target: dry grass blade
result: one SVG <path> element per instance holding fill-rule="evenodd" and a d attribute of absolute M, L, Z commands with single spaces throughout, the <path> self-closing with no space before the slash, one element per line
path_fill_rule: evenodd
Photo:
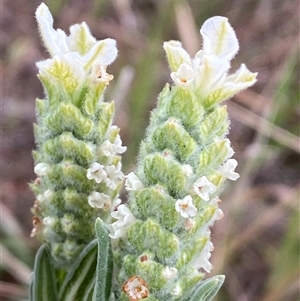
<path fill-rule="evenodd" d="M 273 287 L 272 290 L 268 291 L 261 300 L 262 301 L 275 301 L 288 300 L 286 299 L 281 298 L 284 297 L 289 287 L 294 285 L 294 282 L 296 282 L 296 293 L 299 288 L 299 284 L 300 270 L 299 266 L 296 265 L 294 269 L 295 270 L 289 271 L 287 272 L 286 277 L 281 279 L 280 283 L 277 284 L 276 287 Z"/>
<path fill-rule="evenodd" d="M 10 253 L 1 243 L 0 245 L 0 251 L 2 262 L 3 267 L 13 276 L 19 281 L 24 284 L 28 285 L 30 280 L 31 270 L 22 262 L 17 258 Z"/>
<path fill-rule="evenodd" d="M 187 2 L 182 1 L 177 4 L 175 8 L 176 18 L 176 22 L 181 42 L 182 41 L 185 48 L 190 54 L 194 55 L 200 48 L 200 36 L 196 24 L 191 8 Z"/>
<path fill-rule="evenodd" d="M 261 212 L 251 224 L 240 234 L 238 238 L 232 239 L 229 246 L 228 245 L 227 254 L 233 254 L 239 250 L 247 247 L 251 242 L 253 240 L 257 238 L 259 234 L 267 228 L 272 226 L 277 220 L 281 218 L 284 212 L 295 209 L 297 205 L 297 197 L 299 193 L 299 188 L 295 189 L 284 187 L 281 185 L 273 185 L 269 189 L 276 191 L 278 196 L 282 195 L 278 200 L 277 204 L 270 208 L 267 208 Z M 250 195 L 248 198 L 249 199 L 253 198 Z M 280 191 L 284 191 L 285 192 L 280 194 Z M 260 192 L 257 193 L 261 194 Z"/>
<path fill-rule="evenodd" d="M 21 286 L 14 284 L 2 281 L 0 281 L 0 296 L 3 298 L 15 299 L 24 298 L 28 295 L 28 293 L 27 289 Z"/>
<path fill-rule="evenodd" d="M 268 121 L 247 109 L 246 109 L 239 105 L 229 100 L 228 108 L 230 115 L 233 118 L 254 129 L 260 132 L 260 134 L 273 139 L 283 145 L 299 153 L 300 153 L 300 138 Z"/>

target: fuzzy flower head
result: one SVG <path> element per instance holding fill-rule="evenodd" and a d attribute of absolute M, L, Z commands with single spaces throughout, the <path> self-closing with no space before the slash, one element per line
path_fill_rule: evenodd
<path fill-rule="evenodd" d="M 65 32 L 60 29 L 55 30 L 53 27 L 53 18 L 49 9 L 44 3 L 41 3 L 36 12 L 36 16 L 41 36 L 46 48 L 52 57 L 59 55 L 63 55 L 67 53 L 77 53 L 79 62 L 85 67 L 90 67 L 95 64 L 106 66 L 112 63 L 115 59 L 117 54 L 116 43 L 114 39 L 109 39 L 98 41 L 92 36 L 86 23 L 77 24 L 70 27 L 70 34 L 68 37 Z"/>
<path fill-rule="evenodd" d="M 237 38 L 233 29 L 229 23 L 227 18 L 218 16 L 206 20 L 200 30 L 202 36 L 203 44 L 202 50 L 198 51 L 194 58 L 191 58 L 189 54 L 184 50 L 180 42 L 174 41 L 165 42 L 164 45 L 171 71 L 171 77 L 176 85 L 197 91 L 202 97 L 205 104 L 210 105 L 223 101 L 231 97 L 240 91 L 252 86 L 256 80 L 256 74 L 249 71 L 244 64 L 232 75 L 227 75 L 230 68 L 230 62 L 238 52 L 239 46 Z"/>

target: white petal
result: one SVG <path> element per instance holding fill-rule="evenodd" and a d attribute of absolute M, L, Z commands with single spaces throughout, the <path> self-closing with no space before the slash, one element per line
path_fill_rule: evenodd
<path fill-rule="evenodd" d="M 104 166 L 98 163 L 99 162 L 95 162 L 90 165 L 90 166 L 87 170 L 87 178 L 90 180 L 94 180 L 98 183 L 102 183 L 101 182 L 106 180 L 107 178 L 107 174 L 105 170 L 104 171 Z"/>
<path fill-rule="evenodd" d="M 233 149 L 231 147 L 231 143 L 229 139 L 227 137 L 225 140 L 225 144 L 228 150 L 228 152 L 226 158 L 227 159 L 231 158 L 234 154 L 235 153 Z"/>
<path fill-rule="evenodd" d="M 110 233 L 110 237 L 113 239 L 117 239 L 123 236 L 124 236 L 125 233 L 128 227 L 132 225 L 135 221 L 135 218 L 128 207 L 124 204 L 120 204 L 122 205 L 119 205 L 117 211 L 112 211 L 111 216 L 115 219 L 117 219 L 117 221 L 110 225 L 109 224 Z"/>
<path fill-rule="evenodd" d="M 229 159 L 224 165 L 220 167 L 218 171 L 225 177 L 230 180 L 234 180 L 233 181 L 237 180 L 240 176 L 236 171 L 235 173 L 235 168 L 237 167 L 238 163 L 235 159 Z"/>
<path fill-rule="evenodd" d="M 61 29 L 55 30 L 53 28 L 53 18 L 50 12 L 48 7 L 43 3 L 36 9 L 36 18 L 38 23 L 41 36 L 46 48 L 52 56 L 65 53 L 69 51 L 66 40 L 66 35 Z"/>
<path fill-rule="evenodd" d="M 45 163 L 39 163 L 35 166 L 34 171 L 37 175 L 42 176 L 46 175 L 48 172 L 50 167 L 49 164 Z"/>
<path fill-rule="evenodd" d="M 196 181 L 193 186 L 195 193 L 205 201 L 209 201 L 210 199 L 210 195 L 214 193 L 216 190 L 217 189 L 215 185 L 208 180 L 206 176 L 203 176 L 196 180 Z"/>
<path fill-rule="evenodd" d="M 89 195 L 88 200 L 88 202 L 90 206 L 94 208 L 98 208 L 102 209 L 107 210 L 110 208 L 111 204 L 111 200 L 109 196 L 103 193 L 99 193 L 99 192 L 94 191 Z"/>
<path fill-rule="evenodd" d="M 205 21 L 200 31 L 203 38 L 203 49 L 205 54 L 213 54 L 217 55 L 220 59 L 224 59 L 229 61 L 233 59 L 233 58 L 239 50 L 239 46 L 237 38 L 233 29 L 229 23 L 226 17 L 215 16 Z"/>
<path fill-rule="evenodd" d="M 197 213 L 197 208 L 194 206 L 192 197 L 189 194 L 182 199 L 178 199 L 175 204 L 175 209 L 182 217 L 187 218 L 191 217 L 195 217 Z"/>
<path fill-rule="evenodd" d="M 174 82 L 176 84 L 183 87 L 187 87 L 191 85 L 194 81 L 195 77 L 192 67 L 187 64 L 183 64 L 178 68 L 177 72 L 172 72 L 171 75 L 170 75 Z"/>
<path fill-rule="evenodd" d="M 172 72 L 176 72 L 178 69 L 182 64 L 186 64 L 190 66 L 192 66 L 192 64 L 190 56 L 183 48 L 181 43 L 177 41 L 167 41 L 169 42 L 164 42 L 163 47 L 165 49 L 170 68 Z"/>
<path fill-rule="evenodd" d="M 136 190 L 138 190 L 144 188 L 144 186 L 142 182 L 140 180 L 135 174 L 133 171 L 126 176 L 125 187 L 127 191 Z"/>
<path fill-rule="evenodd" d="M 249 87 L 253 85 L 256 81 L 256 79 L 257 73 L 254 73 L 248 70 L 245 64 L 241 64 L 240 68 L 233 74 L 227 77 L 225 81 L 225 85 L 231 83 L 236 93 Z"/>
<path fill-rule="evenodd" d="M 201 252 L 199 256 L 194 264 L 194 266 L 198 269 L 202 268 L 203 269 L 207 272 L 210 273 L 210 272 L 213 267 L 211 263 L 210 264 L 209 259 L 211 256 L 211 252 L 213 249 L 213 245 L 211 241 L 208 241 L 207 243 Z"/>
<path fill-rule="evenodd" d="M 115 147 L 116 151 L 116 153 L 120 154 L 124 153 L 127 149 L 127 147 L 126 146 L 122 146 L 122 141 L 120 137 L 120 135 L 117 135 L 114 142 Z"/>

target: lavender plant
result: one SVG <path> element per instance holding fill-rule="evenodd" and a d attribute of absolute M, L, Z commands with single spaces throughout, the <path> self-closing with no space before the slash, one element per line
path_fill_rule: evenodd
<path fill-rule="evenodd" d="M 155 301 L 209 301 L 214 297 L 225 279 L 222 275 L 203 280 L 205 273 L 211 272 L 212 266 L 209 260 L 213 246 L 210 237 L 210 226 L 224 215 L 218 205 L 220 201 L 219 196 L 226 180 L 237 180 L 239 176 L 235 171 L 237 161 L 231 158 L 234 153 L 227 137 L 229 122 L 226 107 L 221 105 L 223 101 L 255 83 L 257 74 L 250 72 L 244 64 L 233 74 L 228 74 L 230 62 L 238 51 L 239 47 L 235 33 L 225 17 L 214 17 L 207 20 L 200 30 L 203 40 L 203 48 L 192 59 L 178 41 L 165 42 L 164 46 L 171 71 L 172 85 L 167 84 L 159 96 L 157 108 L 153 111 L 145 139 L 141 144 L 137 168 L 126 176 L 125 186 L 129 194 L 128 204 L 121 204 L 119 193 L 124 177 L 121 168 L 121 154 L 126 150 L 121 141 L 118 128 L 112 124 L 114 109 L 113 102 L 105 102 L 102 97 L 106 87 L 114 77 L 106 72 L 107 66 L 113 62 L 117 53 L 115 40 L 109 39 L 98 41 L 91 35 L 86 24 L 72 25 L 69 37 L 60 29 L 54 31 L 52 15 L 44 3 L 37 8 L 36 15 L 42 39 L 52 58 L 38 63 L 39 77 L 44 87 L 46 98 L 37 100 L 38 124 L 34 127 L 38 150 L 34 152 L 36 179 L 32 186 L 37 198 L 33 208 L 34 222 L 33 236 L 37 236 L 44 244 L 37 253 L 31 289 L 31 300 Z"/>

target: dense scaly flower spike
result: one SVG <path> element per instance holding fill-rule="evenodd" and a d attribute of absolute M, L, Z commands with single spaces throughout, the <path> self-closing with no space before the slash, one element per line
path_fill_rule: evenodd
<path fill-rule="evenodd" d="M 61 29 L 53 30 L 53 18 L 46 4 L 41 4 L 36 11 L 36 16 L 41 36 L 46 48 L 50 54 L 52 58 L 36 63 L 39 70 L 39 77 L 45 90 L 46 98 L 37 100 L 37 107 L 38 123 L 35 127 L 35 134 L 38 150 L 34 152 L 35 164 L 35 172 L 38 176 L 32 187 L 37 196 L 33 210 L 34 216 L 34 227 L 33 234 L 49 245 L 54 259 L 61 266 L 68 266 L 81 250 L 85 246 L 95 237 L 94 228 L 95 219 L 98 215 L 104 220 L 111 219 L 110 212 L 121 202 L 117 196 L 124 177 L 121 168 L 120 156 L 126 149 L 122 144 L 118 133 L 119 129 L 111 124 L 114 112 L 114 103 L 103 102 L 103 94 L 106 87 L 114 77 L 106 72 L 106 67 L 114 61 L 117 54 L 116 41 L 109 39 L 98 41 L 92 36 L 86 23 L 71 25 L 69 37 Z"/>
<path fill-rule="evenodd" d="M 236 160 L 230 159 L 234 153 L 226 136 L 229 126 L 226 107 L 219 104 L 242 90 L 254 84 L 256 80 L 256 74 L 249 71 L 244 64 L 233 74 L 228 74 L 230 63 L 240 47 L 233 29 L 225 17 L 213 17 L 206 21 L 200 31 L 203 38 L 203 47 L 192 60 L 179 41 L 172 41 L 164 43 L 174 85 L 165 87 L 159 96 L 158 107 L 153 111 L 146 138 L 141 146 L 137 170 L 127 176 L 125 185 L 130 194 L 128 205 L 121 205 L 112 216 L 118 220 L 111 224 L 111 238 L 117 239 L 115 253 L 116 262 L 119 269 L 118 279 L 114 289 L 116 299 L 124 301 L 151 300 L 179 300 L 189 292 L 203 277 L 205 272 L 209 273 L 212 267 L 209 261 L 213 247 L 210 237 L 209 227 L 224 214 L 218 207 L 219 200 L 218 196 L 226 179 L 235 180 L 240 176 L 234 171 L 237 164 Z"/>

